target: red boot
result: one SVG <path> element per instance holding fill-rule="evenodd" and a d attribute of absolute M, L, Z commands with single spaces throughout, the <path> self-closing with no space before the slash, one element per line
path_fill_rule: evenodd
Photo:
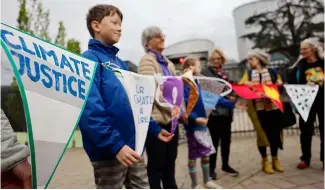
<path fill-rule="evenodd" d="M 307 169 L 305 168 L 309 167 L 309 163 L 308 165 L 305 161 L 301 161 L 297 166 L 298 169 Z"/>

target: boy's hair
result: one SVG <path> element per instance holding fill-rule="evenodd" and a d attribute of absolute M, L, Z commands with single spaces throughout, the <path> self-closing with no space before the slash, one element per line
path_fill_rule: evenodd
<path fill-rule="evenodd" d="M 200 58 L 198 56 L 192 55 L 190 55 L 186 57 L 182 65 L 182 71 L 184 71 L 190 67 L 195 65 L 196 61 L 200 61 Z"/>
<path fill-rule="evenodd" d="M 102 4 L 98 4 L 88 10 L 86 21 L 87 19 L 87 27 L 89 32 L 92 37 L 94 37 L 94 31 L 91 25 L 92 22 L 94 21 L 101 22 L 103 18 L 107 16 L 111 16 L 115 14 L 118 14 L 122 22 L 123 18 L 123 15 L 121 11 L 116 7 L 112 5 Z"/>

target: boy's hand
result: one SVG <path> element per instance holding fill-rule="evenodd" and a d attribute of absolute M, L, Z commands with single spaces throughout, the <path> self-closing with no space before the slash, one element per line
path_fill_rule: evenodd
<path fill-rule="evenodd" d="M 196 119 L 196 123 L 201 126 L 207 126 L 208 120 L 207 118 L 200 117 Z"/>
<path fill-rule="evenodd" d="M 244 104 L 239 103 L 241 102 L 237 102 L 235 105 L 236 108 L 246 110 L 249 108 Z"/>
<path fill-rule="evenodd" d="M 129 167 L 133 164 L 136 163 L 141 160 L 141 156 L 140 156 L 132 149 L 129 146 L 125 145 L 121 149 L 116 156 L 117 160 L 125 167 Z"/>
<path fill-rule="evenodd" d="M 31 167 L 28 161 L 26 160 L 24 161 L 12 169 L 13 173 L 21 182 L 21 183 L 23 186 L 22 188 L 28 189 L 32 189 L 32 176 Z"/>
<path fill-rule="evenodd" d="M 167 131 L 163 129 L 162 129 L 158 135 L 158 139 L 164 142 L 169 142 L 174 136 L 174 134 L 172 134 Z"/>

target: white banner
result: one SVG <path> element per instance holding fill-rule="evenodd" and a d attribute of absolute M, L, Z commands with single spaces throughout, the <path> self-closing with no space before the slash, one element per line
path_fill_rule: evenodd
<path fill-rule="evenodd" d="M 2 23 L 1 26 L 1 46 L 2 51 L 1 62 L 10 62 L 15 75 L 23 102 L 28 132 L 30 151 L 31 149 L 31 159 L 33 184 L 33 188 L 42 188 L 47 187 L 66 149 L 80 118 L 85 103 L 92 83 L 94 74 L 97 64 L 93 62 L 50 43 L 29 35 Z"/>
<path fill-rule="evenodd" d="M 222 79 L 210 77 L 197 76 L 199 77 L 194 77 L 200 83 L 202 100 L 206 111 L 207 115 L 210 115 L 211 112 L 215 107 L 217 103 L 221 96 L 225 96 L 232 92 L 232 88 L 231 84 L 226 81 Z"/>
<path fill-rule="evenodd" d="M 312 106 L 317 94 L 319 87 L 318 85 L 313 86 L 307 85 L 293 85 L 285 84 L 284 86 L 286 90 L 287 94 L 288 94 L 299 113 L 305 122 L 308 120 L 309 114 Z"/>
<path fill-rule="evenodd" d="M 122 84 L 128 96 L 129 102 L 132 108 L 134 121 L 135 125 L 136 137 L 135 150 L 139 155 L 143 155 L 144 145 L 146 140 L 151 113 L 154 100 L 155 86 L 155 80 L 153 76 L 142 75 L 126 71 L 119 69 L 113 69 L 115 74 Z"/>

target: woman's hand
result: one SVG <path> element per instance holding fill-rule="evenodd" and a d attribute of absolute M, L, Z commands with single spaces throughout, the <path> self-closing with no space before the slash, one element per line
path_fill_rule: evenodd
<path fill-rule="evenodd" d="M 171 113 L 172 115 L 172 119 L 179 118 L 181 113 L 181 111 L 180 107 L 176 106 L 175 105 L 172 109 Z"/>
<path fill-rule="evenodd" d="M 241 102 L 237 102 L 235 105 L 236 108 L 246 110 L 249 108 L 244 104 L 239 103 Z"/>
<path fill-rule="evenodd" d="M 251 81 L 247 81 L 246 83 L 245 81 L 245 85 L 249 86 L 251 89 L 253 87 L 253 83 Z"/>
<path fill-rule="evenodd" d="M 162 129 L 158 135 L 158 139 L 162 141 L 167 143 L 167 142 L 171 141 L 174 136 L 174 134 L 172 134 L 167 131 L 163 129 Z"/>

